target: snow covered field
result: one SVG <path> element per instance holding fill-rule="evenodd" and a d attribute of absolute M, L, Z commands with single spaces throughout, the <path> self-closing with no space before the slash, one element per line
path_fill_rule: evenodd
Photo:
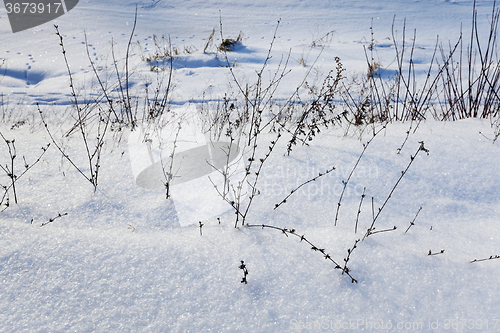
<path fill-rule="evenodd" d="M 169 70 L 156 73 L 145 60 L 157 51 L 153 37 L 164 44 L 170 35 L 171 46 L 179 50 L 173 61 L 171 108 L 179 121 L 190 109 L 202 112 L 238 90 L 228 65 L 242 85 L 255 83 L 276 33 L 269 64 L 263 72 L 263 86 L 289 55 L 286 74 L 273 96 L 281 104 L 307 79 L 308 85 L 320 85 L 339 57 L 348 78 L 367 76 L 367 62 L 364 49 L 371 45 L 382 76 L 395 71 L 396 63 L 391 27 L 393 23 L 399 39 L 405 26 L 408 42 L 417 28 L 413 59 L 418 82 L 424 82 L 438 36 L 446 48 L 471 28 L 472 0 L 272 1 L 235 2 L 223 1 L 82 1 L 64 16 L 36 28 L 13 34 L 4 7 L 0 8 L 0 132 L 10 143 L 0 140 L 0 184 L 10 186 L 11 153 L 15 146 L 15 174 L 19 176 L 27 165 L 32 167 L 10 188 L 1 205 L 0 224 L 0 332 L 346 332 L 351 331 L 414 332 L 500 332 L 500 259 L 500 186 L 498 174 L 500 151 L 490 119 L 466 119 L 453 122 L 436 121 L 429 113 L 423 122 L 391 122 L 371 140 L 342 195 L 343 185 L 372 135 L 371 126 L 350 126 L 345 122 L 322 130 L 308 146 L 297 144 L 288 157 L 286 136 L 277 142 L 260 172 L 256 195 L 246 218 L 248 225 L 271 225 L 281 229 L 235 226 L 235 211 L 217 195 L 194 199 L 191 195 L 205 190 L 197 180 L 172 187 L 172 199 L 166 200 L 166 189 L 147 189 L 136 186 L 137 166 L 144 160 L 132 144 L 135 133 L 128 128 L 109 130 L 104 138 L 96 190 L 60 153 L 46 129 L 38 110 L 42 111 L 50 133 L 85 175 L 91 175 L 80 131 L 64 136 L 77 120 L 66 65 L 54 24 L 59 27 L 79 104 L 97 97 L 100 89 L 88 57 L 92 60 L 106 85 L 117 94 L 112 47 L 122 75 L 136 8 L 138 16 L 129 55 L 130 93 L 144 102 L 145 82 L 166 82 Z M 493 1 L 479 1 L 477 26 L 482 38 L 489 32 Z M 242 36 L 242 43 L 225 57 L 215 49 L 220 43 L 220 21 L 225 39 Z M 254 169 L 276 139 L 276 133 L 261 132 Z M 298 189 L 286 202 L 274 209 L 294 188 L 328 170 L 332 171 Z M 183 226 L 183 217 L 202 212 L 206 219 Z M 328 258 L 343 266 L 345 257 L 354 282 Z M 374 231 L 387 231 L 364 237 L 380 207 Z M 161 156 L 158 148 L 145 157 L 157 161 Z M 241 149 L 246 164 L 253 149 Z M 213 43 L 203 50 L 215 28 Z M 168 60 L 154 64 L 168 68 Z M 343 199 L 336 219 L 339 196 Z M 243 260 L 249 275 L 240 267 Z M 422 141 L 428 151 L 419 150 Z"/>

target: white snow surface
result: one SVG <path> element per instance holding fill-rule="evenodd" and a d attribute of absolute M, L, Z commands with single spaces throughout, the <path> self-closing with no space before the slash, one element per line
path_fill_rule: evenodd
<path fill-rule="evenodd" d="M 301 239 L 277 230 L 234 226 L 234 212 L 230 211 L 203 221 L 202 236 L 197 223 L 181 228 L 171 201 L 165 199 L 165 190 L 147 190 L 136 186 L 127 145 L 129 130 L 108 137 L 104 145 L 97 191 L 65 160 L 54 146 L 16 183 L 17 205 L 10 190 L 10 207 L 0 213 L 0 332 L 338 332 L 359 331 L 404 332 L 500 332 L 500 260 L 470 261 L 500 255 L 500 185 L 498 173 L 500 147 L 488 140 L 494 134 L 488 120 L 471 119 L 444 123 L 429 119 L 412 132 L 398 155 L 411 123 L 390 123 L 370 144 L 347 186 L 336 227 L 333 223 L 342 187 L 370 135 L 335 127 L 321 133 L 307 146 L 297 146 L 287 157 L 285 141 L 279 142 L 263 169 L 259 185 L 260 195 L 255 198 L 246 222 L 294 229 L 341 264 L 356 240 L 361 239 L 372 220 L 371 199 L 380 208 L 423 140 L 430 154 L 420 151 L 377 220 L 377 231 L 397 227 L 394 231 L 375 234 L 358 243 L 349 260 L 350 273 L 359 283 L 355 283 Z M 269 75 L 290 52 L 287 74 L 275 96 L 283 99 L 295 90 L 318 56 L 310 81 L 335 68 L 335 57 L 339 56 L 349 75 L 366 73 L 365 47 L 371 43 L 373 29 L 376 56 L 384 69 L 395 69 L 391 29 L 393 22 L 400 37 L 405 19 L 407 39 L 416 31 L 416 72 L 424 76 L 438 36 L 445 45 L 456 42 L 461 29 L 469 29 L 472 10 L 472 0 L 272 1 L 163 1 L 81 1 L 69 13 L 41 26 L 13 34 L 4 8 L 0 8 L 0 61 L 1 131 L 8 140 L 15 139 L 18 169 L 23 169 L 22 155 L 32 164 L 50 141 L 36 108 L 38 103 L 58 141 L 73 122 L 68 74 L 53 24 L 59 27 L 77 91 L 82 101 L 90 92 L 93 75 L 85 45 L 85 35 L 90 56 L 103 75 L 112 72 L 111 42 L 118 59 L 123 62 L 137 7 L 138 18 L 130 58 L 132 92 L 143 92 L 145 80 L 156 77 L 143 59 L 154 52 L 153 36 L 170 36 L 173 46 L 193 52 L 180 54 L 174 62 L 172 109 L 179 113 L 205 100 L 221 98 L 226 91 L 235 88 L 225 59 L 214 51 L 202 52 L 214 27 L 216 40 L 220 40 L 219 25 L 222 21 L 224 38 L 243 35 L 242 44 L 227 56 L 241 82 L 255 81 L 255 72 L 261 68 L 276 30 Z M 81 139 L 77 134 L 63 140 L 69 154 L 82 166 L 86 161 Z M 477 1 L 479 32 L 487 34 L 493 1 Z M 335 165 L 336 170 L 303 187 L 276 210 L 272 209 L 293 189 Z M 5 167 L 10 161 L 6 143 L 0 142 L 0 161 Z M 323 50 L 310 44 L 333 30 Z M 353 231 L 363 188 L 367 190 L 360 212 L 358 232 Z M 249 271 L 247 284 L 240 283 L 244 273 L 239 267 L 242 259 Z M 264 133 L 260 139 L 264 149 L 276 135 Z M 7 184 L 9 178 L 1 171 L 0 184 Z M 405 232 L 421 206 L 414 225 Z M 66 214 L 41 227 L 59 214 Z"/>

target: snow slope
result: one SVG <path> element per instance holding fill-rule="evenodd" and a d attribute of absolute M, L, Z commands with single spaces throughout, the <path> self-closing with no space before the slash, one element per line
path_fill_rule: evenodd
<path fill-rule="evenodd" d="M 262 194 L 256 197 L 246 221 L 251 224 L 265 224 L 295 230 L 340 263 L 370 225 L 372 216 L 371 198 L 380 208 L 423 140 L 430 154 L 420 151 L 378 219 L 377 230 L 398 229 L 373 235 L 358 243 L 348 264 L 355 283 L 301 239 L 272 229 L 234 227 L 234 214 L 230 211 L 203 221 L 201 232 L 197 224 L 181 228 L 171 201 L 165 200 L 165 190 L 146 190 L 135 185 L 127 142 L 129 131 L 108 137 L 104 147 L 97 191 L 51 146 L 39 162 L 17 182 L 18 205 L 10 192 L 10 207 L 0 214 L 0 332 L 313 332 L 330 331 L 437 332 L 500 332 L 499 260 L 470 262 L 500 254 L 498 217 L 500 213 L 500 186 L 498 181 L 499 147 L 488 139 L 493 133 L 488 120 L 471 119 L 454 122 L 423 121 L 398 153 L 410 124 L 392 123 L 373 140 L 352 177 L 343 198 L 338 221 L 334 227 L 336 208 L 343 185 L 370 135 L 337 127 L 321 133 L 309 146 L 298 146 L 287 157 L 285 141 L 280 142 L 265 165 L 259 185 Z M 224 37 L 244 35 L 243 46 L 230 53 L 229 60 L 241 82 L 253 82 L 266 56 L 279 19 L 269 72 L 291 51 L 288 74 L 275 97 L 284 99 L 294 91 L 318 55 L 311 81 L 335 67 L 334 57 L 338 55 L 350 75 L 366 73 L 365 47 L 372 42 L 370 26 L 374 33 L 376 55 L 384 68 L 394 67 L 394 51 L 390 40 L 393 17 L 400 36 L 405 18 L 407 37 L 417 28 L 416 66 L 426 70 L 438 35 L 444 43 L 457 41 L 461 21 L 465 30 L 470 23 L 472 1 L 254 1 L 246 4 L 222 1 L 195 1 L 173 2 L 157 1 L 81 1 L 72 11 L 50 23 L 12 35 L 4 8 L 0 9 L 0 64 L 1 123 L 0 130 L 8 140 L 15 139 L 18 169 L 23 169 L 22 155 L 32 164 L 50 141 L 38 114 L 36 103 L 40 104 L 51 130 L 60 137 L 75 120 L 66 108 L 72 103 L 67 72 L 53 24 L 57 24 L 64 38 L 69 63 L 81 100 L 90 95 L 93 76 L 85 46 L 86 33 L 89 52 L 103 74 L 112 72 L 111 40 L 119 59 L 123 61 L 137 6 L 138 17 L 131 60 L 133 93 L 141 94 L 146 80 L 157 76 L 141 58 L 154 53 L 153 35 L 169 35 L 176 48 L 193 47 L 196 51 L 178 56 L 175 64 L 173 109 L 180 113 L 204 100 L 221 98 L 233 85 L 225 61 L 214 52 L 202 53 L 208 37 L 222 19 Z M 76 134 L 62 141 L 80 166 L 85 162 L 81 139 Z M 336 170 L 303 187 L 277 210 L 273 209 L 291 190 L 335 165 Z M 492 1 L 478 2 L 480 31 L 487 30 Z M 331 31 L 335 31 L 322 53 L 309 45 Z M 3 166 L 10 161 L 6 144 L 0 141 L 0 160 Z M 366 187 L 357 234 L 354 230 L 361 195 Z M 248 269 L 248 284 L 240 283 L 244 273 L 239 269 L 242 259 Z M 260 138 L 264 149 L 276 135 L 266 134 Z M 414 225 L 405 232 L 421 206 Z M 0 184 L 9 182 L 3 171 Z"/>

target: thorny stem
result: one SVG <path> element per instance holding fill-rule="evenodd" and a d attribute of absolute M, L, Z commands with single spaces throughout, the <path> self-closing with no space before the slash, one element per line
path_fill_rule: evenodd
<path fill-rule="evenodd" d="M 264 158 L 260 158 L 260 164 L 255 174 L 255 178 L 252 185 L 248 180 L 247 182 L 251 189 L 251 193 L 249 197 L 249 201 L 246 207 L 245 211 L 243 215 L 242 226 L 245 222 L 245 219 L 247 215 L 254 198 L 260 193 L 257 189 L 257 183 L 262 170 L 264 164 L 271 154 L 281 136 L 279 131 L 275 140 L 271 141 L 271 145 L 267 148 L 269 149 Z M 252 162 L 251 160 L 247 170 L 247 175 L 250 175 L 251 165 L 254 160 L 254 157 L 252 157 Z M 257 146 L 257 142 L 255 141 L 253 156 L 255 155 L 255 150 Z"/>
<path fill-rule="evenodd" d="M 86 50 L 87 56 L 91 65 L 93 72 L 96 77 L 104 95 L 109 105 L 109 110 L 113 112 L 117 121 L 119 120 L 118 116 L 116 113 L 112 104 L 113 103 L 112 99 L 108 96 L 107 90 L 100 78 L 98 74 L 98 72 L 91 57 L 86 33 L 84 33 L 84 35 Z"/>
<path fill-rule="evenodd" d="M 292 190 L 291 191 L 280 203 L 276 204 L 275 205 L 274 209 L 276 209 L 283 204 L 286 203 L 287 199 L 291 196 L 299 189 L 303 186 L 311 182 L 315 181 L 319 178 L 331 172 L 337 168 L 333 167 L 332 168 L 327 170 L 323 173 L 320 172 L 319 175 L 303 183 L 296 188 Z"/>
<path fill-rule="evenodd" d="M 356 240 L 352 248 L 351 248 L 347 250 L 348 254 L 346 258 L 344 258 L 344 267 L 341 269 L 343 270 L 342 274 L 347 273 L 349 273 L 350 270 L 349 269 L 347 266 L 349 260 L 352 253 L 357 247 L 358 242 L 360 242 L 359 238 L 358 240 Z"/>
<path fill-rule="evenodd" d="M 388 232 L 392 231 L 397 230 L 397 227 L 395 226 L 392 228 L 386 229 L 374 231 L 371 231 L 370 234 L 371 235 L 378 233 Z M 375 230 L 375 226 L 374 228 L 371 230 Z"/>
<path fill-rule="evenodd" d="M 418 215 L 422 209 L 422 207 L 420 207 L 416 214 L 414 218 L 410 223 L 410 224 L 406 230 L 405 233 L 407 233 L 412 226 L 413 226 L 416 219 Z"/>
<path fill-rule="evenodd" d="M 400 154 L 408 139 L 412 130 L 414 120 L 412 119 L 411 119 L 409 128 L 406 133 L 406 136 L 402 144 L 397 150 L 397 154 Z M 418 120 L 416 128 L 413 131 L 414 134 L 418 128 L 419 125 L 421 121 L 422 120 Z"/>
<path fill-rule="evenodd" d="M 42 227 L 48 224 L 53 222 L 57 219 L 62 217 L 68 215 L 68 213 L 62 213 L 64 214 L 58 213 L 59 214 L 55 217 L 48 220 L 50 221 L 45 222 L 40 225 L 40 227 Z"/>
<path fill-rule="evenodd" d="M 38 110 L 40 114 L 43 124 L 46 129 L 49 136 L 56 147 L 61 153 L 64 158 L 82 175 L 86 180 L 93 184 L 92 180 L 84 173 L 80 169 L 63 150 L 57 143 L 51 133 L 48 129 L 48 126 L 43 117 L 43 115 L 38 103 L 37 104 Z"/>
<path fill-rule="evenodd" d="M 90 181 L 94 187 L 95 191 L 97 186 L 97 181 L 94 177 L 94 167 L 92 163 L 92 160 L 89 146 L 88 145 L 87 134 L 86 136 L 84 121 L 85 121 L 82 117 L 82 110 L 79 105 L 73 82 L 73 78 L 66 55 L 66 51 L 64 47 L 63 38 L 58 29 L 58 25 L 54 25 L 56 30 L 56 34 L 60 40 L 60 45 L 62 49 L 62 52 L 69 76 L 70 82 L 71 93 L 73 97 L 78 117 L 78 124 L 84 143 L 88 159 L 91 178 L 85 177 Z"/>
<path fill-rule="evenodd" d="M 359 216 L 361 212 L 361 208 L 363 201 L 365 197 L 365 195 L 366 187 L 364 187 L 360 202 L 358 209 L 356 220 L 355 227 L 355 233 L 357 233 L 358 222 L 359 220 Z"/>
<path fill-rule="evenodd" d="M 13 162 L 16 156 L 14 143 L 13 139 L 12 141 L 7 140 L 0 131 L 0 135 L 7 144 L 9 148 L 9 152 L 11 156 L 11 166 L 10 170 L 5 170 L 2 165 L 2 168 L 8 175 L 11 180 L 10 186 L 2 186 L 5 190 L 3 195 L 0 201 L 0 204 L 2 204 L 7 196 L 7 208 L 8 206 L 8 199 L 7 195 L 10 188 L 12 188 L 14 192 L 15 202 L 17 205 L 17 197 L 15 187 L 15 183 L 27 172 L 35 165 L 39 162 L 44 155 L 50 146 L 50 142 L 44 147 L 41 148 L 43 151 L 36 161 L 29 165 L 25 162 L 25 170 L 19 175 L 14 175 L 14 167 Z M 10 148 L 11 143 L 14 150 L 13 153 Z"/>
<path fill-rule="evenodd" d="M 305 235 L 300 235 L 296 233 L 295 229 L 280 228 L 275 226 L 262 224 L 258 225 L 254 225 L 246 224 L 246 227 L 261 227 L 262 229 L 267 228 L 281 231 L 285 236 L 292 235 L 301 239 L 299 240 L 305 242 L 311 246 L 311 250 L 319 252 L 323 255 L 326 260 L 330 260 L 335 266 L 336 269 L 341 269 L 343 274 L 345 274 L 351 278 L 351 283 L 357 283 L 358 281 L 351 276 L 350 271 L 347 267 L 347 261 L 343 269 L 336 261 L 331 258 L 330 254 L 326 253 L 325 249 L 317 247 L 311 242 L 305 238 Z M 348 259 L 352 250 L 348 252 Z M 356 241 L 354 249 L 358 241 Z"/>
<path fill-rule="evenodd" d="M 272 141 L 268 147 L 268 151 L 264 157 L 259 159 L 260 164 L 255 172 L 252 172 L 252 166 L 255 161 L 256 157 L 257 142 L 256 141 L 257 137 L 254 138 L 254 144 L 252 148 L 252 155 L 248 159 L 249 163 L 245 168 L 246 173 L 243 180 L 240 181 L 238 185 L 238 189 L 234 191 L 235 200 L 231 200 L 220 191 L 213 181 L 209 178 L 215 189 L 224 201 L 228 202 L 232 206 L 235 211 L 236 219 L 235 224 L 235 228 L 237 228 L 240 216 L 242 219 L 242 225 L 244 225 L 251 205 L 255 197 L 261 193 L 257 188 L 257 184 L 264 164 L 271 154 L 281 136 L 279 131 L 276 139 Z M 250 186 L 251 190 L 248 202 L 243 212 L 240 206 L 240 200 L 242 196 L 242 185 L 244 181 Z M 254 173 L 255 177 L 251 183 L 247 177 Z"/>
<path fill-rule="evenodd" d="M 472 263 L 484 261 L 490 260 L 499 259 L 500 257 L 499 255 L 495 255 L 493 256 L 488 257 L 490 258 L 479 259 L 475 259 L 469 263 Z"/>
<path fill-rule="evenodd" d="M 132 110 L 130 102 L 129 89 L 129 60 L 130 48 L 132 40 L 135 30 L 137 22 L 137 4 L 136 6 L 135 15 L 133 27 L 127 47 L 125 63 L 125 68 L 126 74 L 125 79 L 127 100 L 125 101 L 126 105 L 126 109 L 127 115 L 129 122 L 132 126 L 133 128 L 134 124 L 132 114 Z"/>
<path fill-rule="evenodd" d="M 429 249 L 428 256 L 432 256 L 442 254 L 446 251 L 444 249 L 439 252 L 436 252 L 434 253 L 430 250 Z"/>
<path fill-rule="evenodd" d="M 171 195 L 170 194 L 170 190 L 172 183 L 173 178 L 174 176 L 173 171 L 174 173 L 173 166 L 174 162 L 175 152 L 177 145 L 179 134 L 182 128 L 181 126 L 181 122 L 179 122 L 178 127 L 178 129 L 173 143 L 173 147 L 172 152 L 169 157 L 170 157 L 170 163 L 168 171 L 165 170 L 165 167 L 163 163 L 163 160 L 161 160 L 162 170 L 165 177 L 165 180 L 164 185 L 166 189 L 166 199 L 169 199 Z"/>
<path fill-rule="evenodd" d="M 2 164 L 0 166 L 6 174 L 11 180 L 11 188 L 12 186 L 15 202 L 17 205 L 17 195 L 16 191 L 15 182 L 17 178 L 14 171 L 14 161 L 17 156 L 16 151 L 15 144 L 15 140 L 8 140 L 4 137 L 2 133 L 0 133 L 1 136 L 7 145 L 9 152 L 11 162 L 10 169 L 8 165 L 7 164 L 4 168 Z M 7 189 L 6 192 L 7 194 Z"/>
<path fill-rule="evenodd" d="M 412 164 L 419 152 L 422 151 L 426 152 L 428 155 L 429 151 L 429 150 L 424 147 L 424 143 L 422 140 L 418 149 L 415 154 L 416 155 L 410 156 L 410 161 L 408 165 L 405 170 L 401 172 L 401 174 L 396 183 L 391 190 L 385 201 L 379 209 L 376 215 L 373 219 L 371 226 L 368 228 L 363 240 L 370 235 L 373 234 L 374 226 L 375 223 L 380 214 L 391 197 L 396 188 Z"/>
<path fill-rule="evenodd" d="M 343 187 L 339 200 L 337 204 L 337 207 L 334 224 L 336 227 L 338 218 L 339 211 L 344 193 L 345 193 L 346 188 L 352 176 L 362 157 L 369 145 L 373 140 L 380 132 L 386 128 L 386 124 L 384 126 L 374 133 L 371 139 L 364 144 L 363 145 L 363 149 L 355 164 L 350 173 L 346 181 L 342 181 L 343 185 Z"/>

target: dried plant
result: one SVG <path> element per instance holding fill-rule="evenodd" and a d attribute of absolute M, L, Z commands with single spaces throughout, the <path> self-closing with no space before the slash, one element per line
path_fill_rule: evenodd
<path fill-rule="evenodd" d="M 325 259 L 331 261 L 335 265 L 335 269 L 339 269 L 342 270 L 342 274 L 346 274 L 350 278 L 352 283 L 357 283 L 358 281 L 351 276 L 350 270 L 347 266 L 349 259 L 351 253 L 356 246 L 359 241 L 356 242 L 353 248 L 348 250 L 348 255 L 346 259 L 344 259 L 344 266 L 339 265 L 326 251 L 325 249 L 316 246 L 303 235 L 298 234 L 295 229 L 282 228 L 270 225 L 260 224 L 254 225 L 248 224 L 245 226 L 250 228 L 254 227 L 258 227 L 272 229 L 281 231 L 286 237 L 290 237 L 287 235 L 292 235 L 299 238 L 301 242 L 303 241 L 311 246 L 311 250 L 321 253 Z"/>
<path fill-rule="evenodd" d="M 432 252 L 432 250 L 429 250 L 428 255 L 429 256 L 433 256 L 442 254 L 446 251 L 444 249 L 438 252 Z"/>
<path fill-rule="evenodd" d="M 6 185 L 0 184 L 0 187 L 4 190 L 0 200 L 0 207 L 2 207 L 1 212 L 5 211 L 10 205 L 9 192 L 11 189 L 14 197 L 14 201 L 17 205 L 18 201 L 18 197 L 17 193 L 16 184 L 29 170 L 39 162 L 49 148 L 50 144 L 48 144 L 41 148 L 42 152 L 37 159 L 33 163 L 29 164 L 23 155 L 23 162 L 24 170 L 17 172 L 16 169 L 16 158 L 18 157 L 16 148 L 15 143 L 15 139 L 9 140 L 0 131 L 0 136 L 5 143 L 9 154 L 10 161 L 4 165 L 0 163 L 0 167 L 5 173 L 9 179 L 9 183 Z"/>
<path fill-rule="evenodd" d="M 481 259 L 475 259 L 470 262 L 471 263 L 486 261 L 490 260 L 499 259 L 500 257 L 499 255 L 493 255 L 495 256 L 491 256 L 487 258 Z"/>
<path fill-rule="evenodd" d="M 410 156 L 410 161 L 405 170 L 402 171 L 400 176 L 393 187 L 380 208 L 379 207 L 377 214 L 373 218 L 371 225 L 367 230 L 363 240 L 367 237 L 375 233 L 380 232 L 395 230 L 396 228 L 379 231 L 374 232 L 375 228 L 374 226 L 376 221 L 394 192 L 397 187 L 401 181 L 408 171 L 410 167 L 421 150 L 429 154 L 429 150 L 424 147 L 424 141 L 419 142 L 420 145 L 415 154 Z"/>
<path fill-rule="evenodd" d="M 414 218 L 410 223 L 410 224 L 406 230 L 405 232 L 406 234 L 409 230 L 415 223 L 414 223 L 418 215 L 422 209 L 422 207 L 420 207 L 416 214 Z"/>
<path fill-rule="evenodd" d="M 53 218 L 51 218 L 46 222 L 43 223 L 39 226 L 41 227 L 45 226 L 53 222 L 57 219 L 68 215 L 68 213 L 62 213 L 64 214 L 58 213 L 58 215 Z"/>
<path fill-rule="evenodd" d="M 246 284 L 248 283 L 247 278 L 247 277 L 249 273 L 247 268 L 246 265 L 242 259 L 241 262 L 241 263 L 238 268 L 242 270 L 243 272 L 243 277 L 241 281 L 241 283 L 245 283 Z"/>

